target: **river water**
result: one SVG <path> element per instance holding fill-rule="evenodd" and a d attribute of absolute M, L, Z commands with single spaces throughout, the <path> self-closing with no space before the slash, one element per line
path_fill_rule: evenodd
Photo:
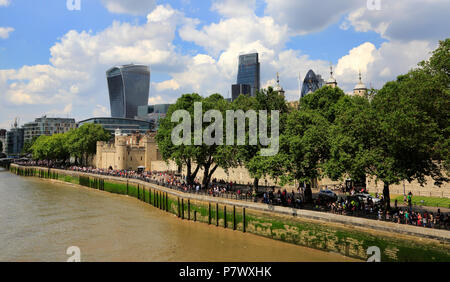
<path fill-rule="evenodd" d="M 353 261 L 338 254 L 320 251 L 273 240 L 242 232 L 229 230 L 196 222 L 181 220 L 174 216 L 130 197 L 122 196 L 69 184 L 51 182 L 32 177 L 21 177 L 0 169 L 0 261 L 65 261 L 70 257 L 66 253 L 67 247 L 76 246 L 80 249 L 82 261 Z"/>

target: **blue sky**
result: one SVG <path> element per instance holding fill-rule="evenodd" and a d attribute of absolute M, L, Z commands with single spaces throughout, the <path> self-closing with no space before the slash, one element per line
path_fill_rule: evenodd
<path fill-rule="evenodd" d="M 450 7 L 447 0 L 380 0 L 380 10 L 369 9 L 365 0 L 315 0 L 195 0 L 148 1 L 138 0 L 81 0 L 81 11 L 69 11 L 64 0 L 0 0 L 0 128 L 7 127 L 17 115 L 25 123 L 43 114 L 58 116 L 66 115 L 81 119 L 109 114 L 109 104 L 104 71 L 113 65 L 131 62 L 149 64 L 152 74 L 149 104 L 172 102 L 183 93 L 197 92 L 205 96 L 217 92 L 227 96 L 236 78 L 237 58 L 240 53 L 256 50 L 260 53 L 262 87 L 274 85 L 276 72 L 280 72 L 281 83 L 287 92 L 287 100 L 298 99 L 298 74 L 305 75 L 310 68 L 327 79 L 329 75 L 329 64 L 333 65 L 338 85 L 350 93 L 357 80 L 357 72 L 362 70 L 364 83 L 377 87 L 414 67 L 419 61 L 427 58 L 439 40 L 448 37 Z M 431 30 L 423 27 L 432 26 L 434 22 L 440 24 Z"/>

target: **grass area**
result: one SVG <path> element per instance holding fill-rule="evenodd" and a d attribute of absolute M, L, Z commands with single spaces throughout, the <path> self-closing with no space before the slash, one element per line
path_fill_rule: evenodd
<path fill-rule="evenodd" d="M 421 196 L 415 196 L 413 195 L 412 199 L 412 203 L 413 205 L 417 205 L 433 207 L 437 207 L 450 208 L 450 199 L 448 198 L 431 197 Z M 393 202 L 397 199 L 398 203 L 403 203 L 403 195 L 399 195 L 399 196 L 391 198 L 391 202 Z"/>
<path fill-rule="evenodd" d="M 448 198 L 433 197 L 421 196 L 414 196 L 413 194 L 412 200 L 412 204 L 415 205 L 424 206 L 435 207 L 450 208 L 450 199 Z M 403 204 L 403 195 L 397 195 L 393 194 L 389 196 L 391 197 L 391 203 L 394 204 L 395 200 L 397 200 L 399 204 Z M 370 193 L 371 195 L 375 197 L 375 193 Z"/>

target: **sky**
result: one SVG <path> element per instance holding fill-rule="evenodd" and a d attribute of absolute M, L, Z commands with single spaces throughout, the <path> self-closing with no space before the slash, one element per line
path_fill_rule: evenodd
<path fill-rule="evenodd" d="M 327 80 L 330 76 L 330 64 L 338 85 L 349 94 L 358 80 L 358 71 L 362 73 L 363 82 L 369 87 L 380 88 L 387 82 L 415 67 L 419 61 L 427 60 L 440 41 L 450 36 L 450 0 L 198 0 L 69 0 L 0 0 L 0 128 L 8 129 L 17 116 L 21 125 L 43 115 L 54 117 L 73 117 L 78 121 L 89 118 L 110 115 L 109 98 L 105 74 L 106 70 L 115 65 L 134 63 L 150 65 L 151 79 L 149 104 L 173 102 L 184 93 L 198 93 L 205 97 L 217 92 L 230 98 L 231 84 L 236 83 L 238 54 L 257 51 L 260 58 L 262 87 L 275 86 L 277 71 L 280 75 L 280 83 L 286 92 L 286 99 L 290 101 L 298 100 L 299 94 L 298 76 L 304 77 L 310 68 Z"/>

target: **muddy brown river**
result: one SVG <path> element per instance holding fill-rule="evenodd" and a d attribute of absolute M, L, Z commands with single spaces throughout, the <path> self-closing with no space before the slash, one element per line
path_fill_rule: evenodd
<path fill-rule="evenodd" d="M 81 261 L 225 261 L 354 261 L 341 255 L 315 250 L 240 232 L 190 221 L 184 221 L 140 201 L 136 199 L 68 184 L 51 182 L 37 178 L 17 176 L 0 169 L 0 261 L 65 261 L 70 257 L 66 253 L 67 248 L 74 246 L 78 247 L 81 253 Z"/>

